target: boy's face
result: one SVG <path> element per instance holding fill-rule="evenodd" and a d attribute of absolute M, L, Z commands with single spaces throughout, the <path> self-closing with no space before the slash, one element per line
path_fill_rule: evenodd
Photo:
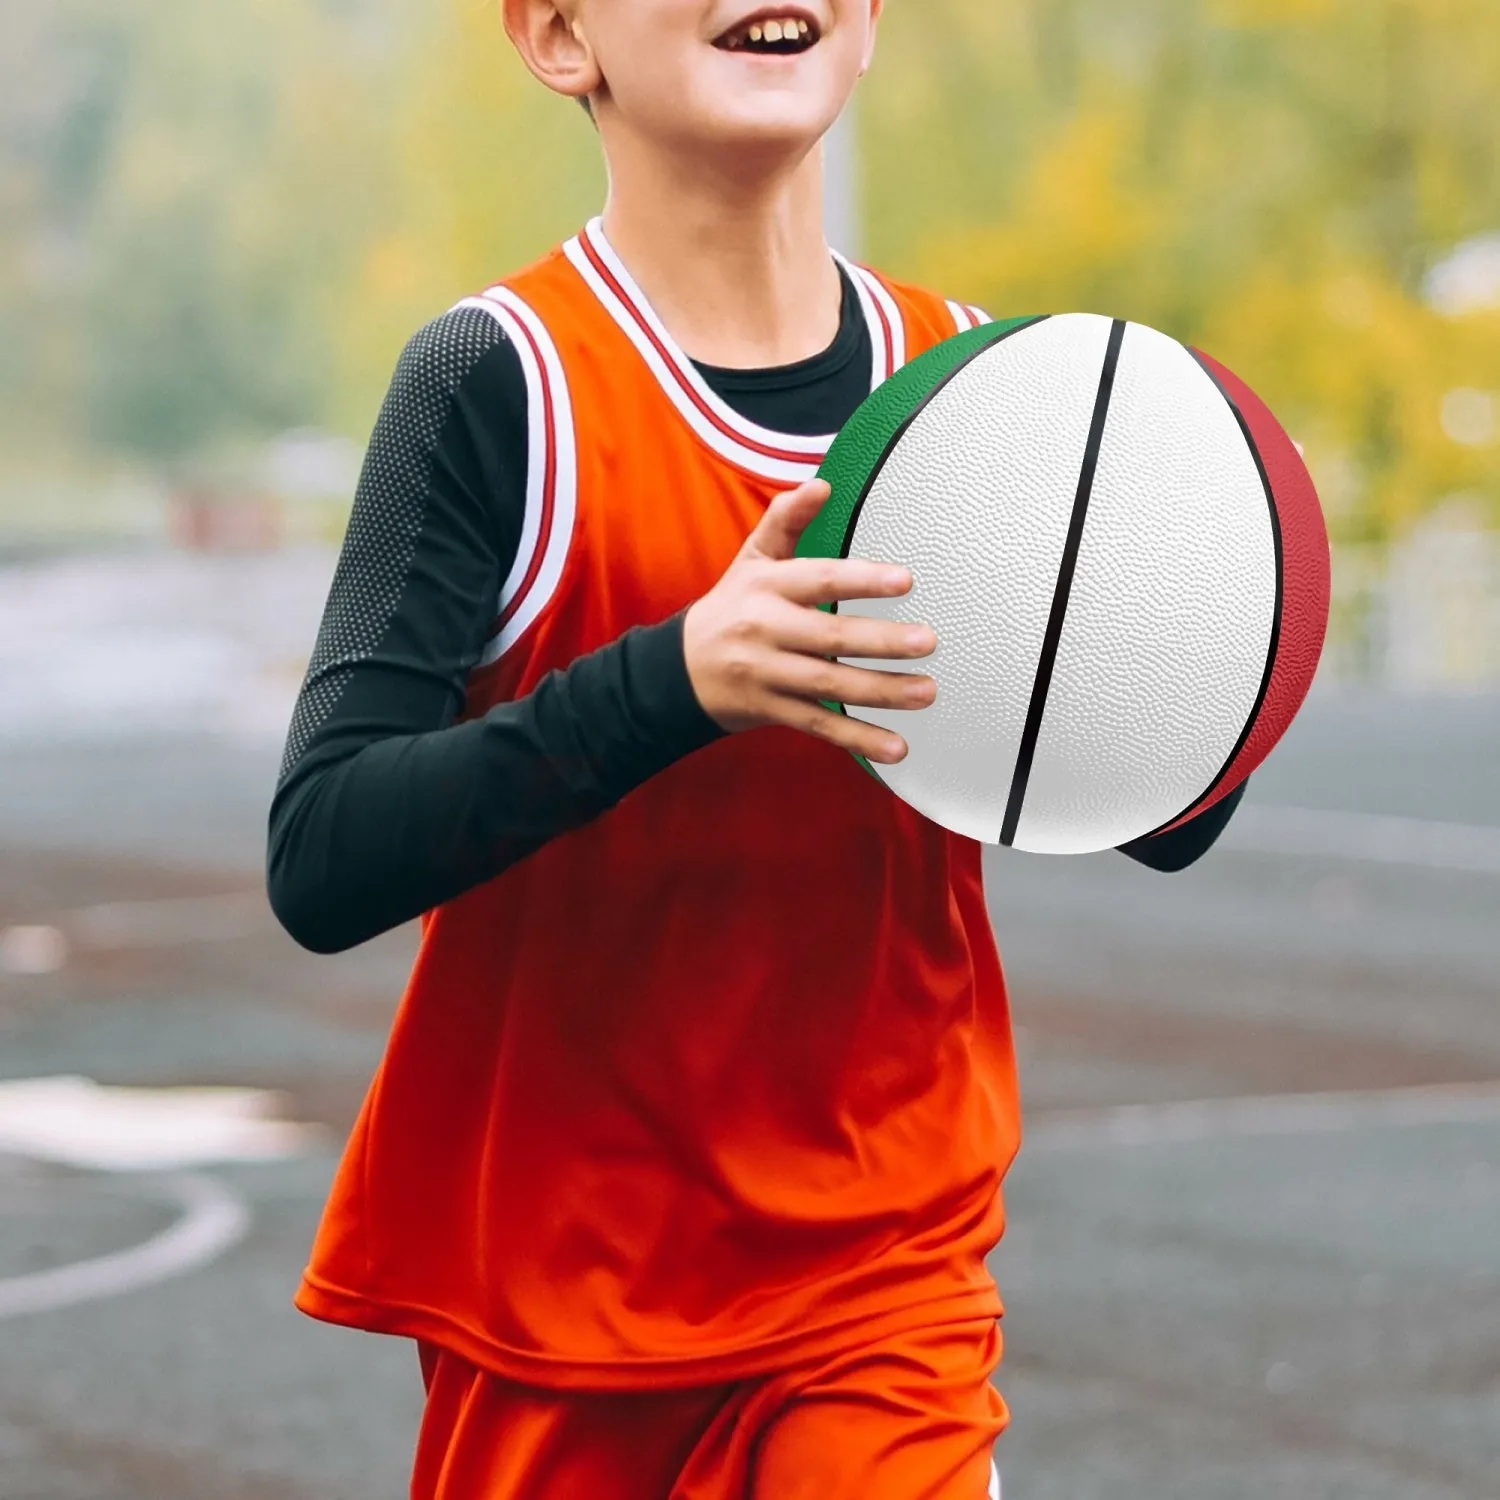
<path fill-rule="evenodd" d="M 759 0 L 577 0 L 572 7 L 574 28 L 591 51 L 609 101 L 635 129 L 679 148 L 737 146 L 748 153 L 783 152 L 811 146 L 834 122 L 870 58 L 881 0 L 798 0 L 798 4 Z"/>

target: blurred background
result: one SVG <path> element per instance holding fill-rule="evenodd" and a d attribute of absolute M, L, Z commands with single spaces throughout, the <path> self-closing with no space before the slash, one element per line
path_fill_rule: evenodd
<path fill-rule="evenodd" d="M 999 315 L 1082 309 L 1139 319 L 1212 352 L 1258 389 L 1307 451 L 1335 544 L 1333 630 L 1314 696 L 1217 851 L 1189 874 L 1161 878 L 1117 858 L 992 858 L 988 885 L 1016 1004 L 1031 1135 L 1009 1192 L 1012 1226 L 995 1266 L 1008 1302 L 1006 1494 L 1053 1500 L 1257 1496 L 1493 1500 L 1500 1492 L 1500 139 L 1500 0 L 890 0 L 878 62 L 835 144 L 831 203 L 842 248 Z M 371 424 L 402 343 L 423 321 L 567 235 L 600 204 L 603 176 L 589 122 L 526 78 L 480 0 L 275 0 L 229 8 L 166 0 L 0 0 L 0 1139 L 0 1500 L 396 1500 L 419 1404 L 410 1350 L 305 1324 L 288 1306 L 333 1161 L 377 1056 L 414 944 L 409 930 L 332 960 L 302 954 L 275 928 L 259 886 L 266 805 Z"/>

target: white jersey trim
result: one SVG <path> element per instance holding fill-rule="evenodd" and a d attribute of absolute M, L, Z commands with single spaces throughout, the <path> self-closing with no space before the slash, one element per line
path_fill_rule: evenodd
<path fill-rule="evenodd" d="M 835 256 L 854 281 L 868 323 L 873 350 L 871 384 L 872 392 L 906 363 L 905 323 L 897 305 L 878 277 L 864 267 L 854 264 L 835 252 Z"/>
<path fill-rule="evenodd" d="M 563 247 L 565 254 L 608 313 L 626 334 L 688 426 L 714 453 L 761 477 L 785 483 L 801 483 L 813 476 L 837 434 L 812 436 L 779 432 L 753 423 L 724 402 L 709 386 L 666 329 L 605 236 L 601 221 L 596 218 Z M 881 313 L 890 320 L 890 341 L 898 351 L 904 350 L 904 328 L 894 302 L 872 275 L 836 256 L 852 277 L 868 326 L 873 350 L 872 391 L 891 371 L 886 366 L 887 331 Z"/>
<path fill-rule="evenodd" d="M 961 333 L 992 322 L 992 318 L 980 308 L 949 300 L 946 304 L 949 312 L 955 323 L 956 330 Z"/>
<path fill-rule="evenodd" d="M 977 326 L 968 308 L 951 300 L 947 300 L 946 306 L 958 333 L 968 331 Z"/>
<path fill-rule="evenodd" d="M 520 360 L 526 386 L 528 426 L 527 483 L 523 523 L 516 556 L 499 594 L 496 612 L 497 631 L 488 640 L 477 665 L 488 666 L 499 660 L 538 618 L 556 592 L 562 576 L 574 531 L 577 503 L 576 439 L 571 402 L 561 359 L 544 323 L 528 305 L 507 287 L 497 286 L 457 304 L 486 312 L 505 330 Z"/>

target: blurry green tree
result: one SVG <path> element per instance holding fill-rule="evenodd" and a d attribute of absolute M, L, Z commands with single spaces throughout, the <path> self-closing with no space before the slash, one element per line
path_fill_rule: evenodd
<path fill-rule="evenodd" d="M 392 198 L 378 92 L 392 59 L 379 48 L 348 45 L 368 32 L 350 8 L 301 0 L 263 0 L 253 7 L 208 7 L 176 0 L 0 0 L 0 25 L 14 22 L 26 39 L 22 50 L 7 47 L 0 82 L 0 189 L 9 210 L 0 233 L 3 420 L 10 444 L 93 449 L 168 464 L 302 420 L 324 408 L 337 373 L 327 337 L 351 264 Z"/>

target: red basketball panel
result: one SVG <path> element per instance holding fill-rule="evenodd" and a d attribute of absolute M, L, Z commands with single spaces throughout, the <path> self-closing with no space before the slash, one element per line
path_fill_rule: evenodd
<path fill-rule="evenodd" d="M 1240 785 L 1265 759 L 1287 730 L 1310 690 L 1322 652 L 1328 621 L 1331 588 L 1329 545 L 1324 518 L 1312 479 L 1297 449 L 1264 402 L 1227 368 L 1195 349 L 1194 354 L 1214 376 L 1239 411 L 1262 461 L 1277 513 L 1281 542 L 1282 602 L 1278 642 L 1266 694 L 1245 742 L 1215 787 L 1171 827 L 1203 811 Z"/>

